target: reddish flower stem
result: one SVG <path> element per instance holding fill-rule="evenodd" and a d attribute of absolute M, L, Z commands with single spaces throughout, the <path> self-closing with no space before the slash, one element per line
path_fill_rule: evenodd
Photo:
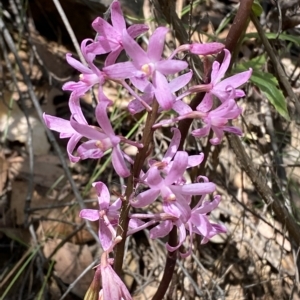
<path fill-rule="evenodd" d="M 125 244 L 128 228 L 129 219 L 128 214 L 129 214 L 130 206 L 129 200 L 134 190 L 135 184 L 135 179 L 139 177 L 141 170 L 146 159 L 148 155 L 150 146 L 153 139 L 153 134 L 154 130 L 152 128 L 157 118 L 158 105 L 157 101 L 153 101 L 152 111 L 148 113 L 142 139 L 143 148 L 139 150 L 133 165 L 131 174 L 127 181 L 127 185 L 125 193 L 126 197 L 122 204 L 120 215 L 120 219 L 119 224 L 117 231 L 117 236 L 121 236 L 122 240 L 116 245 L 115 250 L 115 254 L 114 269 L 119 276 L 121 277 L 124 254 L 124 250 Z"/>

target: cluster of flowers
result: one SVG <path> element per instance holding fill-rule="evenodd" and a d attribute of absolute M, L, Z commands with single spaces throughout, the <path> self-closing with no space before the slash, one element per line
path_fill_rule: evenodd
<path fill-rule="evenodd" d="M 97 33 L 97 39 L 85 39 L 81 45 L 81 51 L 87 62 L 87 66 L 73 58 L 71 54 L 67 55 L 67 62 L 81 73 L 79 82 L 67 82 L 62 88 L 71 92 L 69 106 L 72 114 L 69 121 L 45 114 L 43 118 L 50 129 L 60 132 L 60 138 L 69 138 L 67 149 L 69 158 L 73 163 L 85 159 L 100 159 L 110 148 L 113 167 L 117 174 L 124 178 L 130 176 L 130 165 L 134 162 L 122 150 L 121 144 L 126 143 L 142 149 L 143 145 L 115 134 L 107 114 L 108 107 L 113 103 L 104 95 L 102 87 L 107 80 L 112 80 L 122 85 L 134 98 L 128 106 L 129 113 L 134 114 L 144 110 L 151 111 L 151 106 L 156 99 L 159 105 L 159 112 L 171 110 L 177 113 L 177 117 L 154 124 L 153 129 L 166 124 L 170 124 L 186 118 L 201 120 L 203 126 L 191 132 L 194 137 L 206 137 L 212 129 L 215 136 L 209 141 L 215 145 L 220 143 L 225 131 L 241 135 L 241 129 L 228 125 L 229 120 L 237 118 L 241 113 L 241 109 L 237 106 L 235 98 L 244 96 L 244 92 L 237 88 L 249 80 L 251 69 L 222 80 L 228 68 L 231 56 L 222 43 L 210 43 L 204 44 L 196 43 L 179 46 L 167 59 L 162 58 L 165 38 L 169 28 L 158 27 L 151 36 L 146 52 L 134 39 L 147 31 L 147 26 L 138 24 L 127 27 L 118 0 L 116 0 L 111 3 L 111 24 L 99 17 L 91 24 Z M 175 251 L 184 243 L 187 231 L 190 235 L 188 252 L 181 253 L 182 258 L 190 255 L 192 248 L 192 237 L 194 233 L 202 236 L 202 243 L 206 243 L 214 235 L 227 230 L 223 226 L 211 223 L 207 215 L 218 206 L 221 198 L 217 194 L 212 201 L 206 200 L 208 194 L 215 192 L 216 186 L 204 176 L 200 176 L 195 183 L 186 183 L 183 175 L 186 169 L 199 165 L 203 159 L 203 154 L 191 155 L 184 151 L 178 151 L 181 136 L 179 130 L 172 127 L 173 137 L 162 161 L 150 160 L 146 171 L 136 178 L 136 191 L 143 186 L 142 192 L 134 194 L 130 200 L 131 207 L 140 208 L 148 206 L 155 201 L 162 201 L 162 212 L 154 214 L 131 214 L 128 235 L 151 226 L 150 237 L 154 239 L 167 235 L 175 225 L 178 229 L 178 244 L 175 248 L 167 244 L 168 251 Z M 103 288 L 100 295 L 105 299 L 130 299 L 128 292 L 111 267 L 111 261 L 108 256 L 120 238 L 116 233 L 122 200 L 118 199 L 111 204 L 109 191 L 106 185 L 100 181 L 93 184 L 98 194 L 99 210 L 84 209 L 80 212 L 80 216 L 91 221 L 99 220 L 99 238 L 106 255 L 102 260 L 97 274 L 102 273 Z M 178 53 L 184 51 L 199 55 L 209 55 L 224 51 L 223 63 L 214 62 L 212 66 L 211 79 L 209 83 L 186 88 L 192 77 L 192 71 L 188 69 L 188 62 L 176 58 Z M 95 113 L 99 128 L 88 124 L 81 110 L 79 99 L 95 85 L 98 85 L 98 102 Z M 194 111 L 182 101 L 183 97 L 200 91 L 206 93 L 203 100 Z M 108 54 L 103 68 L 99 69 L 94 62 L 97 55 Z M 115 62 L 123 49 L 131 60 L 124 62 Z M 200 197 L 199 202 L 191 209 L 191 198 L 196 195 Z M 217 108 L 213 108 L 213 95 L 221 101 Z M 107 277 L 118 283 L 117 287 L 108 283 Z M 174 94 L 185 87 L 185 92 Z M 187 70 L 182 76 L 177 73 Z"/>

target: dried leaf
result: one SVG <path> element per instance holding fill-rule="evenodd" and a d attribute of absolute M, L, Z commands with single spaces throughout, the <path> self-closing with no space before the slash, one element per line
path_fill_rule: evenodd
<path fill-rule="evenodd" d="M 56 262 L 54 268 L 57 276 L 66 284 L 70 284 L 79 277 L 86 267 L 90 265 L 93 260 L 91 252 L 88 246 L 80 246 L 67 242 L 54 254 L 53 258 Z M 93 279 L 93 271 L 88 272 L 80 279 L 71 291 L 80 297 L 83 297 Z M 44 247 L 44 253 L 46 257 L 49 257 L 61 241 L 60 239 L 56 239 L 47 241 Z"/>

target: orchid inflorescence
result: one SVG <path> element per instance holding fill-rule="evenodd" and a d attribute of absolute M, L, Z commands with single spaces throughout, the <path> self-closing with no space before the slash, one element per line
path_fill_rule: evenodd
<path fill-rule="evenodd" d="M 216 234 L 226 232 L 226 228 L 222 225 L 211 223 L 207 215 L 217 207 L 221 199 L 220 195 L 215 195 L 212 201 L 208 201 L 208 195 L 216 191 L 216 185 L 204 176 L 199 176 L 195 183 L 187 183 L 184 174 L 187 169 L 200 165 L 204 158 L 204 154 L 190 155 L 185 151 L 179 150 L 181 135 L 175 125 L 181 120 L 188 118 L 200 120 L 203 126 L 190 132 L 195 137 L 207 137 L 212 129 L 214 135 L 209 142 L 214 145 L 220 144 L 225 132 L 242 135 L 241 129 L 230 125 L 230 120 L 236 119 L 242 112 L 234 100 L 246 94 L 237 88 L 247 82 L 252 73 L 251 69 L 222 80 L 229 66 L 231 58 L 230 52 L 224 48 L 223 44 L 215 42 L 203 44 L 197 43 L 181 45 L 167 58 L 162 58 L 164 47 L 165 37 L 169 29 L 165 27 L 158 27 L 149 38 L 146 51 L 134 39 L 149 30 L 146 25 L 137 24 L 127 27 L 118 1 L 114 0 L 110 6 L 111 24 L 99 17 L 91 25 L 98 34 L 95 40 L 87 39 L 82 42 L 81 49 L 87 65 L 76 60 L 70 53 L 66 57 L 69 64 L 81 73 L 79 82 L 67 82 L 62 89 L 72 92 L 69 101 L 71 119 L 67 120 L 44 114 L 44 120 L 49 128 L 60 133 L 60 138 L 68 138 L 67 151 L 70 161 L 75 162 L 86 159 L 100 159 L 110 150 L 113 169 L 122 178 L 132 176 L 132 165 L 135 160 L 126 155 L 122 149 L 122 144 L 130 144 L 141 150 L 145 145 L 115 134 L 108 116 L 108 108 L 114 104 L 103 92 L 103 86 L 106 81 L 115 81 L 128 91 L 134 98 L 128 105 L 129 113 L 135 114 L 144 110 L 151 112 L 153 104 L 156 100 L 159 106 L 158 113 L 172 110 L 178 116 L 162 120 L 152 126 L 153 131 L 161 126 L 173 124 L 172 130 L 173 136 L 168 149 L 160 162 L 150 158 L 146 170 L 141 170 L 138 178 L 134 178 L 135 187 L 134 192 L 128 201 L 133 208 L 147 208 L 156 201 L 160 202 L 161 211 L 154 213 L 129 213 L 129 227 L 127 236 L 150 227 L 150 238 L 156 239 L 168 235 L 175 225 L 178 230 L 178 246 L 166 245 L 168 251 L 174 251 L 180 248 L 186 240 L 187 232 L 190 236 L 188 250 L 179 254 L 183 257 L 190 255 L 192 248 L 193 234 L 201 235 L 203 244 Z M 103 286 L 98 299 L 131 299 L 125 287 L 111 266 L 112 262 L 108 255 L 121 238 L 117 233 L 120 210 L 125 197 L 121 197 L 111 204 L 110 191 L 103 182 L 95 182 L 93 186 L 98 194 L 99 209 L 82 209 L 79 216 L 93 222 L 99 220 L 99 239 L 104 252 L 99 269 L 96 273 L 95 278 L 101 273 L 106 278 L 113 278 L 119 284 L 111 286 L 102 278 Z M 223 63 L 213 62 L 209 83 L 187 87 L 192 78 L 193 72 L 188 69 L 188 62 L 178 58 L 178 53 L 184 51 L 198 55 L 207 56 L 224 51 Z M 89 125 L 82 112 L 79 98 L 98 84 L 97 105 L 95 111 L 98 127 Z M 181 99 L 196 92 L 205 92 L 204 98 L 194 111 Z M 95 57 L 107 54 L 103 69 L 98 68 L 95 63 Z M 123 49 L 129 58 L 127 62 L 116 62 Z M 192 196 L 198 196 L 199 200 L 191 208 Z M 214 97 L 219 98 L 219 105 L 214 101 Z"/>

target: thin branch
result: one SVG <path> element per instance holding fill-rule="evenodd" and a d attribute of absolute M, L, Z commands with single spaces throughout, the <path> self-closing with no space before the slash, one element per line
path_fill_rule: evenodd
<path fill-rule="evenodd" d="M 72 28 L 64 11 L 59 1 L 60 0 L 53 0 L 54 5 L 55 5 L 58 12 L 68 32 L 76 51 L 78 56 L 79 57 L 81 62 L 84 64 L 86 63 L 81 51 L 79 44 Z"/>

